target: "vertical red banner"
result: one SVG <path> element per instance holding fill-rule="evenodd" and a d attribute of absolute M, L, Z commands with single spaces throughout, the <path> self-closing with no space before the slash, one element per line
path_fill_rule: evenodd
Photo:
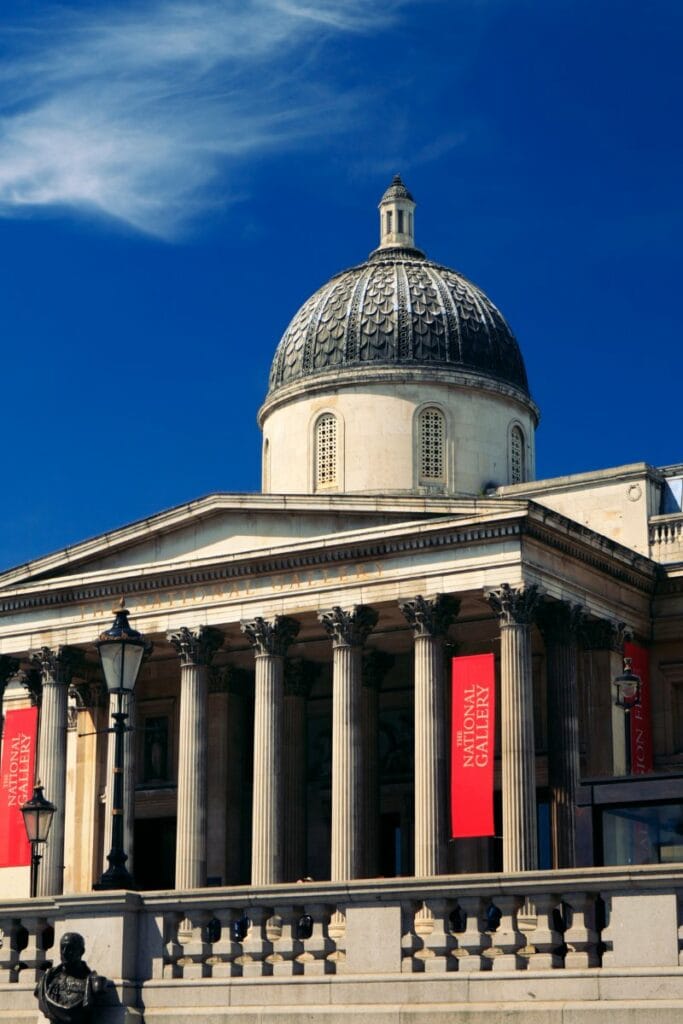
<path fill-rule="evenodd" d="M 493 654 L 452 658 L 452 723 L 451 746 L 451 832 L 453 839 L 494 835 L 494 812 L 493 807 L 494 777 L 495 693 L 495 670 Z"/>
<path fill-rule="evenodd" d="M 30 865 L 31 854 L 20 808 L 33 794 L 38 716 L 38 708 L 19 709 L 6 712 L 2 740 L 2 754 L 0 764 L 0 867 L 16 867 Z"/>
<path fill-rule="evenodd" d="M 653 771 L 653 748 L 651 714 L 651 692 L 648 651 L 645 647 L 627 641 L 624 645 L 624 656 L 632 659 L 632 670 L 641 678 L 641 702 L 631 712 L 631 762 L 633 774 L 644 774 Z"/>

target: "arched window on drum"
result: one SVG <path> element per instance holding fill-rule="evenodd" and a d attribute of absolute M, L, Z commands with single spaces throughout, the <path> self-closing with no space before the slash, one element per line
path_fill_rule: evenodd
<path fill-rule="evenodd" d="M 314 476 L 316 490 L 336 487 L 338 483 L 338 433 L 336 417 L 330 413 L 324 413 L 316 422 L 314 444 L 315 457 Z"/>
<path fill-rule="evenodd" d="M 436 407 L 427 407 L 420 412 L 418 420 L 418 478 L 421 485 L 445 483 L 446 473 L 446 427 L 444 413 Z"/>
<path fill-rule="evenodd" d="M 510 483 L 515 484 L 525 482 L 525 463 L 526 459 L 525 452 L 525 442 L 524 435 L 521 428 L 515 425 L 511 429 L 509 437 L 510 450 L 509 454 L 510 470 Z"/>

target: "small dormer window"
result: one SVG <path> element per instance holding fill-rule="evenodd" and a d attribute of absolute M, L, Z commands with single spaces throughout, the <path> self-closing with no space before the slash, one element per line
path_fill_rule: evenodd
<path fill-rule="evenodd" d="M 323 488 L 332 488 L 337 486 L 337 421 L 334 415 L 326 413 L 317 420 L 315 428 L 315 483 L 316 489 Z"/>
<path fill-rule="evenodd" d="M 419 480 L 420 484 L 445 483 L 445 419 L 443 414 L 438 408 L 430 407 L 420 413 L 418 423 L 418 440 Z"/>
<path fill-rule="evenodd" d="M 514 426 L 510 433 L 510 482 L 513 484 L 524 482 L 525 476 L 525 452 L 524 437 L 520 427 Z"/>

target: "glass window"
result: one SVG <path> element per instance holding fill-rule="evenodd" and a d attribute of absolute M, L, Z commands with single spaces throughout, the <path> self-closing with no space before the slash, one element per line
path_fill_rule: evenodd
<path fill-rule="evenodd" d="M 403 232 L 403 223 L 404 215 L 402 210 L 397 211 L 398 225 L 398 232 L 401 233 Z"/>
<path fill-rule="evenodd" d="M 603 858 L 606 865 L 673 863 L 683 861 L 683 807 L 679 804 L 655 804 L 611 808 L 602 812 Z"/>
<path fill-rule="evenodd" d="M 315 431 L 315 487 L 332 487 L 337 485 L 337 421 L 335 416 L 331 414 L 325 414 L 317 420 Z"/>
<path fill-rule="evenodd" d="M 524 482 L 525 476 L 524 439 L 522 431 L 518 426 L 514 426 L 511 431 L 510 436 L 510 481 L 512 484 Z"/>
<path fill-rule="evenodd" d="M 445 421 L 443 413 L 437 408 L 428 408 L 420 412 L 418 430 L 419 460 L 419 483 L 441 482 L 445 481 Z"/>

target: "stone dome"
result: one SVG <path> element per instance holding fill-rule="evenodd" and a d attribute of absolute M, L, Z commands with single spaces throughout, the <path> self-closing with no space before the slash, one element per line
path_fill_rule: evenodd
<path fill-rule="evenodd" d="M 271 368 L 268 397 L 289 384 L 306 381 L 348 368 L 365 369 L 392 367 L 460 370 L 512 386 L 529 396 L 526 371 L 518 343 L 502 314 L 483 292 L 457 272 L 428 260 L 420 250 L 403 246 L 377 249 L 367 261 L 338 274 L 314 293 L 293 318 L 278 345 Z"/>

